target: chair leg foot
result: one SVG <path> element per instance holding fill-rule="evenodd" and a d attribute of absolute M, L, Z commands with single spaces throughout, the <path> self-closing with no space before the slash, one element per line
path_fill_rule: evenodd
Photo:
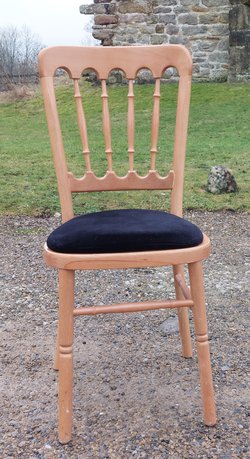
<path fill-rule="evenodd" d="M 66 351 L 68 352 L 64 354 L 60 354 L 59 386 L 59 442 L 63 444 L 67 443 L 71 440 L 72 424 L 72 397 L 73 369 L 72 348 L 64 348 L 64 352 Z"/>
<path fill-rule="evenodd" d="M 65 444 L 71 440 L 72 422 L 72 396 L 73 374 L 73 319 L 74 297 L 74 271 L 64 270 L 59 270 L 59 363 L 59 439 L 60 443 Z"/>
<path fill-rule="evenodd" d="M 184 358 L 192 358 L 192 345 L 190 333 L 189 319 L 188 310 L 187 308 L 180 308 L 179 307 L 178 312 L 179 327 L 182 344 L 182 354 Z"/>
<path fill-rule="evenodd" d="M 208 426 L 212 426 L 216 424 L 216 410 L 215 406 L 213 385 L 208 338 L 205 299 L 204 292 L 202 266 L 201 262 L 197 262 L 189 264 L 189 270 L 191 289 L 192 298 L 194 302 L 193 310 L 194 324 L 196 337 L 198 361 L 200 378 L 201 393 L 203 405 L 203 413 L 204 423 Z"/>
<path fill-rule="evenodd" d="M 190 332 L 188 308 L 178 308 L 178 314 L 179 328 L 182 347 L 182 354 L 184 358 L 192 358 L 192 344 Z M 184 279 L 184 271 L 182 265 L 173 266 L 174 280 L 175 284 L 176 298 L 178 300 L 184 299 L 183 293 L 176 279 L 176 275 L 181 275 Z"/>

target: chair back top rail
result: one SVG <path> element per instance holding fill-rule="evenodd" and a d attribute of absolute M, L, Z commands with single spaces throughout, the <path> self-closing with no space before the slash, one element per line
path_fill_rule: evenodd
<path fill-rule="evenodd" d="M 53 153 L 62 210 L 63 222 L 73 217 L 72 199 L 71 192 L 115 190 L 144 189 L 167 189 L 172 190 L 171 201 L 171 211 L 178 215 L 182 215 L 182 203 L 184 167 L 189 108 L 192 62 L 189 52 L 181 45 L 162 45 L 158 46 L 111 47 L 89 47 L 67 46 L 52 47 L 42 50 L 39 55 L 39 69 L 51 142 Z M 58 67 L 65 69 L 74 82 L 74 95 L 76 103 L 77 119 L 86 167 L 86 173 L 82 178 L 78 179 L 68 171 L 56 101 L 53 78 Z M 128 80 L 128 108 L 127 121 L 128 159 L 129 169 L 127 175 L 120 177 L 113 171 L 112 158 L 112 142 L 111 125 L 106 80 L 113 69 L 121 69 Z M 83 102 L 78 81 L 85 69 L 91 69 L 95 71 L 101 81 L 102 115 L 102 122 L 106 156 L 107 160 L 107 172 L 105 176 L 100 178 L 95 175 L 91 167 L 91 157 L 88 142 L 88 134 Z M 170 67 L 175 67 L 179 75 L 179 86 L 176 119 L 173 168 L 166 177 L 160 176 L 156 169 L 156 161 L 160 116 L 160 82 L 163 72 Z M 138 72 L 141 68 L 148 68 L 155 79 L 155 88 L 153 96 L 152 122 L 151 126 L 150 169 L 147 175 L 142 177 L 134 169 L 135 138 L 134 81 Z"/>
<path fill-rule="evenodd" d="M 72 79 L 79 79 L 84 69 L 92 69 L 96 71 L 100 80 L 107 80 L 111 70 L 116 69 L 123 70 L 127 79 L 134 79 L 139 70 L 143 68 L 147 68 L 151 70 L 154 78 L 160 78 L 167 67 L 176 67 L 180 76 L 192 75 L 192 62 L 191 57 L 187 49 L 181 45 L 153 45 L 151 46 L 130 46 L 104 47 L 60 46 L 51 47 L 43 49 L 39 55 L 39 69 L 40 77 L 53 76 L 58 68 L 63 68 L 67 70 Z"/>

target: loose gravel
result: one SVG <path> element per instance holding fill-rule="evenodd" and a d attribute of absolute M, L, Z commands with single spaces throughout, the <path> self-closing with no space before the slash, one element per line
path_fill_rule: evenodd
<path fill-rule="evenodd" d="M 212 363 L 218 413 L 218 425 L 209 429 L 202 422 L 196 353 L 193 359 L 182 359 L 174 310 L 90 317 L 76 319 L 75 342 L 74 423 L 72 442 L 65 446 L 59 444 L 57 438 L 57 374 L 52 368 L 52 358 L 57 319 L 57 277 L 55 271 L 46 267 L 42 259 L 42 246 L 49 232 L 59 224 L 59 218 L 2 217 L 0 238 L 2 262 L 1 275 L 1 369 L 0 458 L 65 459 L 138 459 L 218 458 L 222 459 L 249 458 L 249 385 L 247 385 L 248 333 L 247 313 L 249 309 L 249 270 L 250 244 L 246 234 L 249 227 L 249 214 L 228 212 L 214 213 L 189 212 L 186 217 L 197 224 L 212 238 L 213 254 L 205 264 L 205 276 Z M 173 279 L 169 268 L 77 273 L 76 305 L 102 304 L 127 300 L 173 297 Z"/>

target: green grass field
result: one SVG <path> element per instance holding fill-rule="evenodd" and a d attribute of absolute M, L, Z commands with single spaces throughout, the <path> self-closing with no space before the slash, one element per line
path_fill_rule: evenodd
<path fill-rule="evenodd" d="M 250 148 L 250 85 L 210 84 L 193 84 L 186 165 L 184 208 L 189 209 L 219 210 L 225 209 L 250 211 L 250 182 L 249 178 Z M 60 210 L 52 158 L 41 96 L 39 92 L 33 98 L 0 105 L 0 139 L 1 163 L 0 186 L 0 214 L 52 215 Z M 167 210 L 169 202 L 169 192 L 117 192 L 82 195 L 75 195 L 74 200 L 76 213 L 118 207 L 150 207 Z M 73 89 L 69 84 L 57 87 L 57 97 L 59 104 L 64 137 L 64 142 L 70 168 L 78 177 L 84 174 L 84 167 L 74 105 Z M 106 167 L 102 130 L 100 89 L 85 82 L 82 86 L 83 101 L 86 111 L 92 162 L 97 175 L 102 175 Z M 136 154 L 135 161 L 138 172 L 145 172 L 149 164 L 151 116 L 153 85 L 137 85 L 135 89 L 136 103 Z M 120 174 L 125 172 L 123 159 L 127 153 L 126 127 L 127 105 L 127 87 L 111 86 L 109 90 L 112 127 L 114 168 Z M 173 84 L 162 85 L 160 134 L 158 160 L 157 164 L 159 172 L 165 173 L 171 167 L 177 86 Z M 225 165 L 233 171 L 239 187 L 239 192 L 219 195 L 211 195 L 205 190 L 209 168 L 214 165 Z"/>

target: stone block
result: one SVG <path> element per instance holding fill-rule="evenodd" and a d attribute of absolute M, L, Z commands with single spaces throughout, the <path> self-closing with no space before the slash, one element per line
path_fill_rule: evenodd
<path fill-rule="evenodd" d="M 163 6 L 158 6 L 154 8 L 153 11 L 154 14 L 165 13 L 170 13 L 172 12 L 172 8 L 171 7 Z"/>
<path fill-rule="evenodd" d="M 246 6 L 242 5 L 238 5 L 231 9 L 229 13 L 229 26 L 230 30 L 241 30 L 246 29 L 250 27 L 250 9 Z"/>
<path fill-rule="evenodd" d="M 178 73 L 176 69 L 177 68 L 172 67 L 168 67 L 164 72 L 162 76 L 163 79 L 165 80 L 174 79 L 172 78 L 176 79 L 178 77 Z"/>
<path fill-rule="evenodd" d="M 113 0 L 94 0 L 95 5 L 96 4 L 103 3 L 109 3 Z"/>
<path fill-rule="evenodd" d="M 172 44 L 185 44 L 185 38 L 179 35 L 174 36 L 174 35 L 169 38 L 169 43 Z"/>
<path fill-rule="evenodd" d="M 207 53 L 205 52 L 204 52 L 197 51 L 193 52 L 193 58 L 197 59 L 199 58 L 203 58 L 203 59 L 207 58 Z"/>
<path fill-rule="evenodd" d="M 195 63 L 202 64 L 206 62 L 207 62 L 207 57 L 199 57 L 193 56 L 193 60 Z"/>
<path fill-rule="evenodd" d="M 157 24 L 155 28 L 155 32 L 159 34 L 164 33 L 165 27 L 165 25 L 163 24 Z"/>
<path fill-rule="evenodd" d="M 176 18 L 175 14 L 159 14 L 159 22 L 166 24 L 172 23 L 175 24 L 176 22 Z"/>
<path fill-rule="evenodd" d="M 104 29 L 105 28 L 95 29 L 93 26 L 93 37 L 96 39 L 100 40 L 104 40 L 111 39 L 113 37 L 114 33 L 114 31 L 106 28 Z"/>
<path fill-rule="evenodd" d="M 185 13 L 183 14 L 179 14 L 178 18 L 177 19 L 180 24 L 198 25 L 198 18 L 197 14 L 191 14 Z"/>
<path fill-rule="evenodd" d="M 177 35 L 179 32 L 179 26 L 177 25 L 171 24 L 167 24 L 166 29 L 166 33 L 170 35 Z"/>
<path fill-rule="evenodd" d="M 127 39 L 127 43 L 130 44 L 137 44 L 137 40 L 136 37 L 130 36 L 132 37 L 128 37 Z"/>
<path fill-rule="evenodd" d="M 222 38 L 219 42 L 217 46 L 217 49 L 221 51 L 228 51 L 229 47 L 229 37 L 225 37 L 223 38 Z"/>
<path fill-rule="evenodd" d="M 229 21 L 229 16 L 228 12 L 222 12 L 220 13 L 216 12 L 212 12 L 214 13 L 209 13 L 201 15 L 200 16 L 199 20 L 201 24 L 223 23 L 226 23 L 226 25 Z"/>
<path fill-rule="evenodd" d="M 199 75 L 203 77 L 205 77 L 203 76 L 209 77 L 210 73 L 210 68 L 206 66 L 207 67 L 202 68 L 204 67 L 200 66 L 199 71 Z"/>
<path fill-rule="evenodd" d="M 230 63 L 229 78 L 229 82 L 237 82 L 235 81 L 250 82 L 250 46 L 246 47 L 234 47 L 230 48 Z"/>
<path fill-rule="evenodd" d="M 149 34 L 141 34 L 140 36 L 139 43 L 144 45 L 148 45 L 152 42 L 150 41 L 151 35 Z"/>
<path fill-rule="evenodd" d="M 144 14 L 132 13 L 128 14 L 124 14 L 120 15 L 119 13 L 119 21 L 121 24 L 128 23 L 126 24 L 137 23 L 141 23 L 148 22 L 147 20 L 149 16 Z M 157 20 L 156 22 L 158 22 Z"/>
<path fill-rule="evenodd" d="M 102 3 L 104 4 L 99 4 L 95 5 L 94 9 L 94 13 L 97 14 L 112 14 L 116 13 L 117 9 L 116 4 L 114 3 Z"/>
<path fill-rule="evenodd" d="M 217 41 L 213 40 L 209 40 L 205 39 L 207 40 L 199 40 L 198 45 L 198 49 L 201 51 L 208 52 L 212 52 L 216 49 L 217 45 Z"/>
<path fill-rule="evenodd" d="M 250 43 L 250 30 L 248 31 L 240 30 L 242 31 L 231 31 L 229 39 L 229 45 L 232 46 L 239 46 L 243 47 Z"/>
<path fill-rule="evenodd" d="M 227 81 L 228 77 L 228 69 L 224 69 L 220 67 L 211 71 L 211 80 L 215 82 L 222 83 Z"/>
<path fill-rule="evenodd" d="M 102 45 L 105 46 L 111 46 L 113 45 L 113 41 L 112 38 L 108 38 L 106 40 L 105 38 L 102 42 Z"/>
<path fill-rule="evenodd" d="M 198 6 L 200 4 L 200 0 L 181 0 L 180 3 L 181 5 L 190 7 L 191 9 L 194 6 Z"/>
<path fill-rule="evenodd" d="M 220 52 L 218 51 L 212 52 L 214 53 L 209 54 L 208 58 L 209 62 L 223 63 L 228 62 L 229 58 L 229 56 L 228 52 L 224 51 Z"/>
<path fill-rule="evenodd" d="M 208 26 L 209 34 L 209 35 L 222 37 L 224 35 L 228 36 L 229 32 L 229 29 L 228 24 L 214 24 L 210 26 Z"/>
<path fill-rule="evenodd" d="M 126 27 L 124 30 L 124 35 L 128 36 L 130 35 L 134 35 L 138 33 L 138 28 L 136 27 L 128 26 L 130 27 Z"/>
<path fill-rule="evenodd" d="M 79 8 L 80 14 L 91 15 L 95 14 L 94 13 L 95 5 L 91 4 L 87 4 L 89 5 L 81 5 Z"/>
<path fill-rule="evenodd" d="M 199 74 L 200 70 L 200 65 L 196 63 L 193 63 L 193 76 L 195 74 Z"/>
<path fill-rule="evenodd" d="M 190 9 L 188 6 L 185 6 L 179 5 L 173 8 L 173 12 L 177 15 L 183 13 L 189 13 Z"/>
<path fill-rule="evenodd" d="M 136 77 L 136 83 L 140 84 L 144 84 L 149 82 L 152 83 L 154 82 L 154 79 L 152 73 L 149 69 L 145 68 L 138 71 Z"/>
<path fill-rule="evenodd" d="M 203 13 L 209 11 L 208 7 L 204 5 L 201 3 L 198 5 L 196 5 L 192 6 L 192 11 L 200 13 Z"/>
<path fill-rule="evenodd" d="M 102 14 L 97 14 L 96 16 L 95 14 L 94 20 L 96 25 L 100 25 L 117 24 L 118 22 L 118 17 L 114 15 Z"/>
<path fill-rule="evenodd" d="M 119 12 L 124 13 L 144 13 L 148 14 L 152 12 L 153 11 L 153 7 L 152 2 L 151 2 L 144 0 L 135 0 L 131 1 L 125 1 L 119 2 L 118 9 Z"/>
<path fill-rule="evenodd" d="M 218 3 L 218 0 L 202 0 L 202 2 L 205 6 L 209 7 L 228 6 L 228 0 L 219 0 L 219 1 Z M 219 5 L 217 4 L 219 3 Z"/>
<path fill-rule="evenodd" d="M 164 5 L 167 6 L 172 6 L 177 5 L 178 1 L 179 0 L 161 0 L 161 3 L 164 7 Z"/>
<path fill-rule="evenodd" d="M 154 34 L 152 35 L 151 36 L 151 44 L 155 45 L 159 44 L 163 44 L 166 40 L 166 35 L 164 34 Z"/>
<path fill-rule="evenodd" d="M 141 35 L 146 34 L 150 35 L 155 33 L 155 25 L 153 24 L 143 23 L 138 26 L 139 32 L 140 30 Z"/>
<path fill-rule="evenodd" d="M 205 25 L 195 25 L 197 26 L 188 25 L 184 24 L 182 27 L 182 31 L 183 35 L 193 36 L 196 35 L 201 35 L 206 33 L 208 29 L 207 28 Z"/>

